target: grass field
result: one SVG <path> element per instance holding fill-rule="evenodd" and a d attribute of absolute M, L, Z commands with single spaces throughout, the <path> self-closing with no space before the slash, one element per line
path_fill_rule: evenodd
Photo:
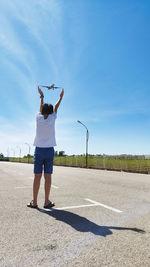
<path fill-rule="evenodd" d="M 109 170 L 124 171 L 130 172 L 145 173 L 150 173 L 150 159 L 139 159 L 135 157 L 131 158 L 125 158 L 101 156 L 89 156 L 88 159 L 88 168 L 103 169 Z M 79 155 L 81 156 L 65 156 L 59 157 L 61 156 L 55 156 L 54 161 L 54 165 L 63 166 L 78 167 L 85 168 L 86 166 L 86 160 L 85 156 Z M 12 158 L 8 159 L 11 161 L 20 162 L 30 163 L 33 163 L 33 157 L 28 158 L 20 158 L 22 159 L 16 158 Z"/>

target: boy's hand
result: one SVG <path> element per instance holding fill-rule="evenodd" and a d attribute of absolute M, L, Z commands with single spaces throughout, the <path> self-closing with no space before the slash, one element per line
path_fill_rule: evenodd
<path fill-rule="evenodd" d="M 38 85 L 38 91 L 41 96 L 43 96 L 43 92 Z"/>
<path fill-rule="evenodd" d="M 64 94 L 64 90 L 63 88 L 60 94 L 60 95 L 61 100 Z"/>
<path fill-rule="evenodd" d="M 64 90 L 63 88 L 60 94 L 60 97 L 57 103 L 55 104 L 54 111 L 57 113 L 58 108 L 60 104 L 64 94 Z"/>

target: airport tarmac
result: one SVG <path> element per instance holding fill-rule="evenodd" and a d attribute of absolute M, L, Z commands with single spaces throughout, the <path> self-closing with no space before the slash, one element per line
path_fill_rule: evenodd
<path fill-rule="evenodd" d="M 150 175 L 128 173 L 87 169 L 54 166 L 54 172 L 52 180 L 51 198 L 56 204 L 55 209 L 47 210 L 43 208 L 44 194 L 44 178 L 42 178 L 40 190 L 39 194 L 38 209 L 27 208 L 26 204 L 32 200 L 33 165 L 31 164 L 0 162 L 0 216 L 1 220 L 0 235 L 0 266 L 18 267 L 35 266 L 49 267 L 65 266 L 94 267 L 113 266 L 117 267 L 130 266 L 146 267 L 150 266 L 150 255 L 149 251 L 150 241 Z"/>

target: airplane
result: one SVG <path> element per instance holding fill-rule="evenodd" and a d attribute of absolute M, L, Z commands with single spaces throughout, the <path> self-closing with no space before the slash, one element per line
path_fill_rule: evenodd
<path fill-rule="evenodd" d="M 42 87 L 44 87 L 48 89 L 48 90 L 53 89 L 51 90 L 62 88 L 60 87 L 56 87 L 55 84 L 53 84 L 49 86 L 39 85 Z"/>

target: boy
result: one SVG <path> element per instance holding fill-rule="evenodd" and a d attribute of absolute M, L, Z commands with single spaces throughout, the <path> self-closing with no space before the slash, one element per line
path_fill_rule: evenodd
<path fill-rule="evenodd" d="M 54 108 L 51 104 L 44 104 L 43 100 L 44 96 L 42 91 L 38 86 L 38 91 L 40 95 L 41 100 L 40 105 L 40 109 L 37 115 L 36 120 L 36 134 L 34 142 L 35 149 L 34 158 L 34 171 L 35 177 L 34 175 L 33 190 L 33 200 L 26 206 L 29 207 L 34 208 L 38 208 L 37 201 L 38 193 L 39 191 L 43 168 L 44 167 L 45 189 L 45 197 L 44 208 L 50 208 L 54 206 L 56 204 L 49 200 L 50 191 L 51 187 L 51 178 L 53 170 L 54 148 L 55 145 L 56 147 L 55 132 L 55 122 L 57 115 L 57 111 L 60 104 L 62 100 L 64 93 L 64 89 L 61 91 L 59 101 L 55 104 Z"/>

